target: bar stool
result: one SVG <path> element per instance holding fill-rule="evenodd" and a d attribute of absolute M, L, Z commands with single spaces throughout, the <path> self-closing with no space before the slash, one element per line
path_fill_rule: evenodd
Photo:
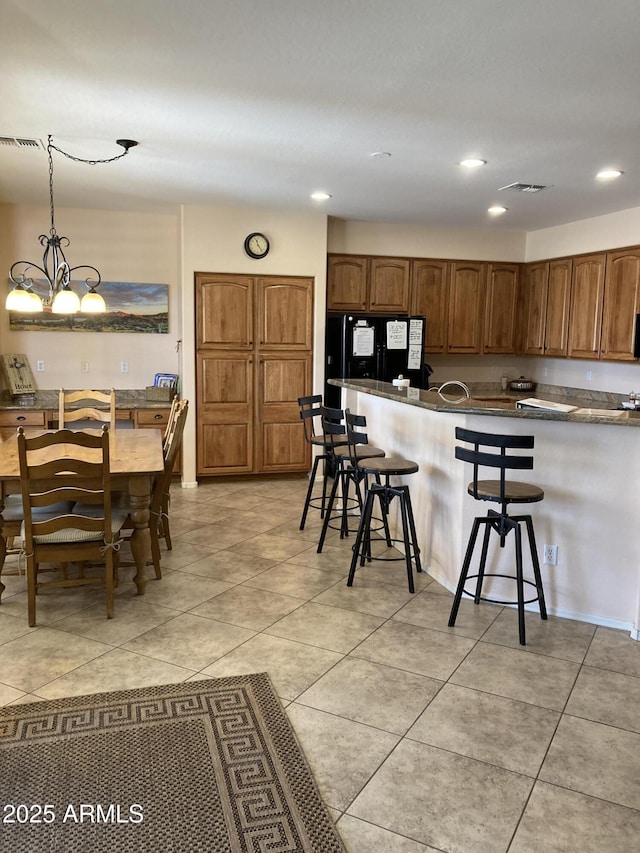
<path fill-rule="evenodd" d="M 409 486 L 405 484 L 391 486 L 390 477 L 414 474 L 420 469 L 417 462 L 393 456 L 382 458 L 359 459 L 356 466 L 365 476 L 373 475 L 377 481 L 368 485 L 367 494 L 355 543 L 347 585 L 352 587 L 358 561 L 362 567 L 373 559 L 391 562 L 405 560 L 406 566 L 409 592 L 415 592 L 411 561 L 415 562 L 416 572 L 422 572 L 418 542 L 410 495 Z M 371 557 L 371 541 L 373 509 L 376 498 L 379 502 L 387 547 L 391 548 L 396 543 L 402 543 L 404 547 L 404 555 L 396 557 L 386 556 Z M 398 498 L 402 523 L 402 539 L 391 539 L 388 523 L 389 506 L 394 498 Z M 358 426 L 355 422 L 349 431 L 349 442 L 357 444 L 361 440 L 361 434 L 353 427 Z"/>
<path fill-rule="evenodd" d="M 476 500 L 495 502 L 500 505 L 500 512 L 489 509 L 486 516 L 475 517 L 473 524 L 448 624 L 451 628 L 455 623 L 462 595 L 472 596 L 477 605 L 481 600 L 506 605 L 517 605 L 519 626 L 519 643 L 526 645 L 524 606 L 537 600 L 541 618 L 546 621 L 547 615 L 532 519 L 530 515 L 509 516 L 507 509 L 510 503 L 521 504 L 540 502 L 544 497 L 544 491 L 535 484 L 506 480 L 506 470 L 529 470 L 533 468 L 533 456 L 508 455 L 505 451 L 513 449 L 533 449 L 535 437 L 483 433 L 458 427 L 455 432 L 456 439 L 472 444 L 473 448 L 461 446 L 455 447 L 455 457 L 473 465 L 473 480 L 468 486 L 468 493 Z M 490 534 L 492 530 L 498 535 L 500 548 L 504 548 L 507 535 L 514 531 L 516 564 L 515 575 L 485 572 Z M 515 580 L 517 597 L 515 601 L 498 600 L 482 596 L 483 581 L 487 577 L 500 577 Z M 522 543 L 521 524 L 525 523 L 532 560 L 534 581 L 523 578 Z M 481 525 L 485 527 L 479 566 L 477 574 L 468 574 L 479 530 Z M 499 479 L 480 480 L 477 475 L 480 467 L 494 468 L 500 471 Z M 524 600 L 524 584 L 535 587 L 536 596 Z M 475 592 L 465 590 L 466 581 L 476 577 Z M 489 452 L 486 448 L 499 448 L 500 452 Z"/>
<path fill-rule="evenodd" d="M 332 442 L 332 453 L 335 459 L 336 466 L 333 483 L 316 552 L 321 553 L 329 526 L 334 527 L 331 523 L 335 518 L 334 508 L 338 499 L 340 503 L 338 510 L 340 517 L 340 527 L 340 538 L 343 539 L 356 529 L 349 529 L 349 513 L 356 509 L 362 514 L 363 502 L 361 485 L 367 475 L 358 468 L 357 462 L 361 459 L 385 456 L 385 451 L 364 442 L 365 446 L 360 446 L 356 451 L 348 440 L 348 428 L 339 422 L 343 417 L 349 422 L 352 416 L 348 410 L 325 408 L 323 418 L 323 429 Z M 350 495 L 351 482 L 354 486 L 354 497 Z"/>
<path fill-rule="evenodd" d="M 327 482 L 335 476 L 336 462 L 333 452 L 334 444 L 329 437 L 322 432 L 323 395 L 312 395 L 298 398 L 298 403 L 300 407 L 300 416 L 303 422 L 305 441 L 311 446 L 312 450 L 318 449 L 323 452 L 315 454 L 299 529 L 304 529 L 309 509 L 320 509 L 320 517 L 324 518 L 327 501 Z M 318 468 L 321 460 L 323 464 L 322 493 L 321 497 L 312 497 Z M 336 410 L 342 419 L 342 414 L 340 410 Z"/>

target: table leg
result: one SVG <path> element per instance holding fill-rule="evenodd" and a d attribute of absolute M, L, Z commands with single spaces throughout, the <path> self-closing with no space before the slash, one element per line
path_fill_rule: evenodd
<path fill-rule="evenodd" d="M 134 527 L 130 542 L 131 549 L 136 568 L 136 573 L 133 580 L 136 585 L 138 595 L 144 595 L 146 586 L 146 565 L 151 553 L 151 545 L 149 528 L 151 491 L 151 477 L 136 476 L 129 479 L 129 489 L 130 514 Z"/>

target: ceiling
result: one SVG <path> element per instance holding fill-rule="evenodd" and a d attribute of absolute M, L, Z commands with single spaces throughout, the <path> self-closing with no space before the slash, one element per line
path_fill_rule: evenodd
<path fill-rule="evenodd" d="M 640 2 L 634 0 L 368 0 L 0 0 L 0 136 L 47 139 L 79 158 L 104 159 L 119 153 L 116 138 L 133 138 L 141 143 L 119 162 L 91 167 L 54 154 L 56 204 L 62 206 L 139 210 L 170 210 L 181 204 L 247 204 L 354 219 L 454 227 L 529 231 L 640 206 Z M 0 147 L 0 202 L 48 205 L 48 168 L 44 149 Z M 515 181 L 549 187 L 536 194 L 497 190 Z M 615 166 L 625 174 L 613 182 L 595 180 L 596 171 Z M 470 171 L 457 164 L 471 155 L 487 160 L 487 166 Z M 327 202 L 313 202 L 309 194 L 318 189 L 333 195 Z M 501 218 L 486 214 L 493 203 L 510 208 Z M 390 158 L 371 157 L 374 152 L 390 152 Z"/>

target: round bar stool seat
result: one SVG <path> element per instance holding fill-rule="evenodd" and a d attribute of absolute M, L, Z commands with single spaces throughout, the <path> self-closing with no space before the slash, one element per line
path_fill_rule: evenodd
<path fill-rule="evenodd" d="M 358 469 L 367 475 L 376 477 L 376 482 L 369 485 L 354 548 L 347 585 L 352 587 L 359 560 L 361 566 L 373 559 L 392 562 L 402 560 L 406 563 L 408 587 L 412 594 L 415 590 L 414 585 L 412 561 L 415 562 L 416 572 L 422 572 L 420 553 L 408 485 L 391 485 L 390 476 L 405 476 L 418 472 L 419 466 L 416 462 L 395 456 L 381 458 L 360 459 L 357 464 Z M 378 499 L 384 526 L 386 544 L 389 549 L 396 543 L 401 543 L 404 547 L 404 555 L 396 557 L 386 556 L 371 557 L 371 524 L 374 502 Z M 399 499 L 403 539 L 391 539 L 388 523 L 389 507 L 394 497 Z"/>

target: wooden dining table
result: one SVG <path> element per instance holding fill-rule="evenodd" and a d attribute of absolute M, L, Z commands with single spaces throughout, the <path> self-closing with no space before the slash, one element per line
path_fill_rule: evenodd
<path fill-rule="evenodd" d="M 162 446 L 162 431 L 154 429 L 129 429 L 123 428 L 109 431 L 110 465 L 112 489 L 126 492 L 128 496 L 130 516 L 133 526 L 130 544 L 136 570 L 133 580 L 139 595 L 144 594 L 146 585 L 146 566 L 151 550 L 149 526 L 151 493 L 154 477 L 163 471 L 164 461 Z M 6 553 L 6 541 L 2 532 L 4 503 L 3 494 L 20 494 L 20 474 L 16 433 L 0 444 L 0 554 L 0 600 L 5 587 L 1 579 Z M 51 458 L 52 452 L 60 452 L 59 447 L 40 450 L 41 462 Z M 38 429 L 24 429 L 28 435 L 42 434 L 46 430 Z M 85 430 L 99 434 L 100 430 Z"/>

